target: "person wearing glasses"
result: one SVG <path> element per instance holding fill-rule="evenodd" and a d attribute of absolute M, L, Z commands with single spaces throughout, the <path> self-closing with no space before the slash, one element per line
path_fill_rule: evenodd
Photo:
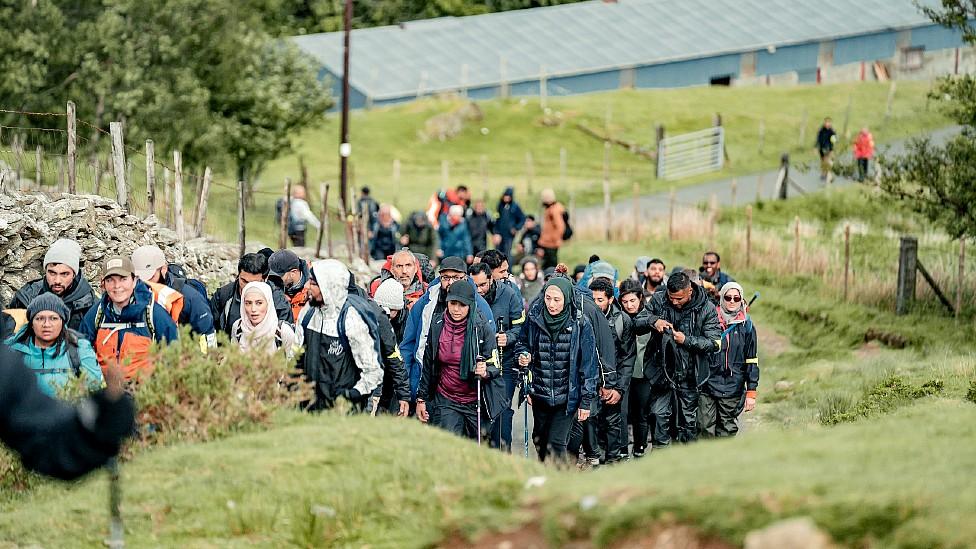
<path fill-rule="evenodd" d="M 701 437 L 724 437 L 735 436 L 738 431 L 738 417 L 743 412 L 750 412 L 755 408 L 759 374 L 757 334 L 749 314 L 742 287 L 737 282 L 728 282 L 720 290 L 721 301 L 716 310 L 722 333 L 720 352 L 711 355 L 710 376 L 702 391 L 699 407 L 700 433 Z"/>
<path fill-rule="evenodd" d="M 718 292 L 726 283 L 733 282 L 736 280 L 721 270 L 721 262 L 720 255 L 714 251 L 710 251 L 703 254 L 702 265 L 699 270 L 702 285 L 708 292 L 714 304 L 718 305 Z"/>
<path fill-rule="evenodd" d="M 721 349 L 722 330 L 716 309 L 711 303 L 703 287 L 693 283 L 685 272 L 677 272 L 668 278 L 665 292 L 655 293 L 649 305 L 649 321 L 655 332 L 645 351 L 651 362 L 647 371 L 651 385 L 651 413 L 654 417 L 652 440 L 653 450 L 669 446 L 671 440 L 670 428 L 672 413 L 676 420 L 678 442 L 694 442 L 698 435 L 698 414 L 700 393 L 709 376 L 712 355 Z"/>

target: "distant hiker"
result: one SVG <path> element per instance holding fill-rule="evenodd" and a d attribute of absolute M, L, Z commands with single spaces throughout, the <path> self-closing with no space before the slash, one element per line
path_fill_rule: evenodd
<path fill-rule="evenodd" d="M 380 260 L 384 259 L 396 251 L 400 237 L 400 225 L 393 219 L 391 207 L 385 204 L 379 207 L 375 222 L 370 225 L 369 237 L 370 253 L 371 258 L 375 260 Z"/>
<path fill-rule="evenodd" d="M 470 191 L 466 186 L 461 185 L 454 189 L 441 190 L 431 197 L 426 212 L 428 219 L 434 227 L 439 229 L 441 222 L 441 218 L 449 213 L 451 206 L 458 205 L 462 207 L 461 217 L 465 216 L 470 206 Z"/>
<path fill-rule="evenodd" d="M 567 278 L 557 275 L 544 287 L 542 299 L 536 300 L 529 309 L 527 321 L 523 324 L 515 348 L 519 368 L 530 368 L 531 381 L 528 391 L 534 419 L 533 438 L 539 459 L 544 462 L 549 456 L 558 461 L 564 461 L 571 427 L 575 420 L 585 421 L 589 418 L 592 405 L 597 398 L 597 367 L 596 344 L 592 325 L 584 313 L 572 283 Z"/>
<path fill-rule="evenodd" d="M 733 281 L 722 287 L 720 304 L 717 308 L 719 324 L 722 330 L 721 348 L 718 353 L 711 355 L 711 367 L 710 376 L 702 391 L 699 412 L 700 432 L 702 436 L 722 437 L 735 436 L 738 431 L 738 417 L 743 411 L 750 412 L 755 408 L 759 376 L 758 347 L 756 330 L 748 313 L 742 287 Z"/>
<path fill-rule="evenodd" d="M 360 190 L 360 195 L 356 205 L 356 215 L 361 219 L 365 216 L 367 226 L 371 227 L 376 223 L 378 212 L 380 207 L 376 200 L 372 198 L 369 186 L 363 186 Z"/>
<path fill-rule="evenodd" d="M 487 249 L 488 243 L 488 236 L 494 229 L 495 222 L 486 210 L 484 200 L 477 199 L 473 202 L 473 206 L 466 216 L 468 226 L 472 241 L 473 256 Z"/>
<path fill-rule="evenodd" d="M 118 368 L 109 371 L 107 387 L 73 406 L 47 396 L 40 390 L 32 372 L 22 364 L 20 354 L 0 345 L 0 440 L 17 453 L 26 469 L 64 480 L 72 480 L 102 466 L 118 453 L 124 439 L 135 431 L 133 400 L 124 394 Z"/>
<path fill-rule="evenodd" d="M 272 354 L 279 349 L 284 349 L 285 356 L 290 358 L 295 355 L 299 346 L 295 330 L 290 323 L 279 320 L 273 311 L 273 298 L 271 286 L 265 282 L 250 282 L 243 288 L 239 316 L 232 328 L 232 340 L 238 344 L 242 350 Z"/>
<path fill-rule="evenodd" d="M 536 256 L 535 251 L 538 246 L 538 241 L 541 236 L 541 229 L 536 222 L 535 216 L 531 215 L 525 215 L 525 221 L 522 232 L 517 238 L 515 242 L 515 248 L 511 255 L 511 259 L 516 262 L 520 262 L 525 257 L 534 257 L 541 259 Z"/>
<path fill-rule="evenodd" d="M 525 257 L 521 262 L 521 272 L 518 278 L 518 283 L 526 307 L 528 307 L 540 293 L 544 284 L 540 271 L 538 258 L 530 257 Z"/>
<path fill-rule="evenodd" d="M 862 127 L 854 142 L 854 156 L 856 160 L 858 172 L 858 181 L 862 182 L 866 179 L 869 168 L 869 164 L 875 152 L 875 145 L 873 137 L 871 133 L 867 127 Z"/>
<path fill-rule="evenodd" d="M 293 187 L 291 198 L 287 206 L 288 212 L 288 217 L 286 221 L 286 230 L 293 246 L 304 247 L 306 240 L 306 227 L 310 224 L 318 231 L 321 226 L 320 221 L 312 212 L 306 198 L 306 190 L 302 185 Z M 280 226 L 281 220 L 285 207 L 285 200 L 281 197 L 276 203 L 276 222 Z"/>
<path fill-rule="evenodd" d="M 84 277 L 80 267 L 81 257 L 81 248 L 77 242 L 67 239 L 58 239 L 49 248 L 43 259 L 44 276 L 26 284 L 16 292 L 6 309 L 26 309 L 34 298 L 44 293 L 52 293 L 62 299 L 70 312 L 67 327 L 78 331 L 84 317 L 97 301 L 97 296 L 89 283 Z"/>
<path fill-rule="evenodd" d="M 356 409 L 364 409 L 367 397 L 382 383 L 383 373 L 377 320 L 365 299 L 349 292 L 350 271 L 341 263 L 333 258 L 312 263 L 309 285 L 309 304 L 302 310 L 299 320 L 299 340 L 306 349 L 300 362 L 305 378 L 314 385 L 315 397 L 307 408 L 313 411 L 332 408 L 340 396 L 352 403 Z"/>
<path fill-rule="evenodd" d="M 663 261 L 657 258 L 653 258 L 648 263 L 645 271 L 642 283 L 643 295 L 646 303 L 649 303 L 651 298 L 655 292 L 664 291 L 666 280 L 666 267 Z"/>
<path fill-rule="evenodd" d="M 240 316 L 240 293 L 247 283 L 267 281 L 269 270 L 268 261 L 265 256 L 259 253 L 250 253 L 242 256 L 238 263 L 238 273 L 236 279 L 217 289 L 211 298 L 210 303 L 216 329 L 231 336 L 233 325 Z M 281 290 L 273 287 L 274 308 L 278 319 L 294 324 L 295 320 L 290 304 Z"/>
<path fill-rule="evenodd" d="M 154 301 L 151 289 L 135 276 L 135 270 L 130 259 L 126 257 L 109 257 L 103 265 L 100 284 L 103 294 L 98 304 L 89 310 L 81 326 L 81 332 L 92 344 L 103 372 L 120 365 L 125 380 L 130 381 L 147 376 L 155 369 L 150 356 L 150 348 L 153 343 L 175 341 L 178 337 L 177 326 L 164 308 Z"/>
<path fill-rule="evenodd" d="M 202 349 L 216 347 L 216 333 L 211 309 L 205 294 L 201 294 L 198 288 L 182 279 L 181 289 L 176 289 L 172 285 L 176 279 L 171 275 L 163 252 L 159 247 L 150 245 L 137 248 L 133 251 L 131 258 L 138 277 L 151 288 L 155 301 L 166 309 L 177 324 L 190 326 L 192 333 L 199 336 Z"/>
<path fill-rule="evenodd" d="M 461 282 L 473 286 L 468 278 L 466 262 L 458 257 L 447 257 L 439 264 L 439 277 L 433 280 L 427 291 L 414 305 L 410 311 L 400 348 L 410 378 L 412 398 L 415 397 L 420 377 L 424 354 L 426 350 L 431 323 L 441 317 L 447 306 L 447 292 L 452 285 Z M 480 312 L 489 322 L 491 333 L 495 332 L 494 318 L 490 306 L 480 295 L 475 295 L 475 303 Z"/>
<path fill-rule="evenodd" d="M 735 282 L 734 278 L 721 270 L 721 259 L 719 253 L 712 251 L 704 253 L 702 260 L 702 265 L 699 270 L 699 276 L 701 284 L 708 293 L 714 305 L 718 303 L 718 290 L 729 282 Z"/>
<path fill-rule="evenodd" d="M 411 213 L 406 227 L 401 236 L 400 243 L 403 246 L 408 247 L 411 251 L 431 257 L 435 255 L 437 242 L 435 230 L 423 212 L 417 211 Z"/>
<path fill-rule="evenodd" d="M 268 280 L 281 283 L 281 289 L 290 306 L 293 317 L 297 319 L 299 313 L 308 300 L 308 293 L 306 287 L 309 276 L 307 261 L 301 259 L 293 251 L 285 249 L 276 252 L 268 259 Z"/>
<path fill-rule="evenodd" d="M 567 227 L 565 216 L 565 210 L 562 204 L 557 201 L 555 193 L 552 189 L 544 189 L 541 193 L 542 204 L 545 210 L 541 233 L 535 254 L 542 259 L 543 268 L 554 266 L 558 263 L 558 252 L 563 243 Z"/>
<path fill-rule="evenodd" d="M 655 449 L 668 446 L 671 441 L 670 429 L 671 415 L 675 414 L 679 442 L 693 442 L 698 436 L 697 418 L 700 392 L 708 377 L 712 354 L 718 351 L 722 332 L 715 309 L 703 288 L 693 283 L 685 273 L 679 271 L 668 279 L 666 292 L 654 294 L 649 309 L 649 321 L 657 332 L 644 352 L 652 358 L 652 414 L 656 417 L 652 441 Z"/>
<path fill-rule="evenodd" d="M 495 349 L 494 330 L 475 305 L 475 291 L 469 283 L 453 283 L 446 294 L 447 309 L 431 322 L 423 362 L 423 368 L 417 392 L 416 413 L 420 421 L 427 422 L 460 436 L 475 439 L 484 436 L 490 425 L 511 403 L 504 398 L 504 384 Z M 479 383 L 482 401 L 478 401 Z"/>
<path fill-rule="evenodd" d="M 25 364 L 37 375 L 38 386 L 46 395 L 53 396 L 73 378 L 83 377 L 92 391 L 103 387 L 104 379 L 92 346 L 81 334 L 67 327 L 70 312 L 61 299 L 52 293 L 44 293 L 35 298 L 27 308 L 28 322 L 6 342 L 11 348 L 21 354 Z"/>
<path fill-rule="evenodd" d="M 473 259 L 473 250 L 470 232 L 464 217 L 464 207 L 459 205 L 452 205 L 448 214 L 441 216 L 440 224 L 438 229 L 440 244 L 437 254 L 439 258 L 454 256 L 461 257 L 469 264 Z"/>
<path fill-rule="evenodd" d="M 373 391 L 373 395 L 378 401 L 378 411 L 387 412 L 403 417 L 409 415 L 410 390 L 409 377 L 399 349 L 399 342 L 405 328 L 406 316 L 403 288 L 395 279 L 389 278 L 379 284 L 371 303 L 376 308 L 380 333 L 384 375 L 382 385 Z"/>
<path fill-rule="evenodd" d="M 511 260 L 512 243 L 525 225 L 526 217 L 520 206 L 514 199 L 514 187 L 507 187 L 500 198 L 497 208 L 498 216 L 494 228 L 494 246 Z M 532 241 L 532 247 L 536 244 Z M 529 249 L 526 253 L 532 253 Z"/>
<path fill-rule="evenodd" d="M 634 326 L 636 356 L 629 390 L 625 395 L 623 408 L 626 412 L 626 421 L 621 422 L 625 432 L 629 424 L 633 433 L 633 458 L 640 458 L 645 455 L 649 433 L 651 388 L 650 377 L 651 362 L 646 352 L 647 346 L 652 336 L 649 327 L 648 313 L 645 306 L 641 284 L 633 280 L 625 280 L 620 285 L 618 302 L 623 312 L 629 316 Z"/>
<path fill-rule="evenodd" d="M 831 118 L 827 117 L 818 131 L 816 139 L 816 146 L 821 162 L 821 179 L 826 180 L 832 166 L 833 160 L 832 156 L 837 139 L 837 135 L 835 131 L 832 127 L 832 122 Z"/>
<path fill-rule="evenodd" d="M 505 405 L 500 416 L 492 426 L 491 432 L 492 446 L 510 450 L 512 439 L 512 422 L 514 415 L 511 404 L 519 377 L 515 367 L 515 359 L 514 346 L 526 318 L 523 297 L 507 279 L 493 281 L 491 268 L 488 261 L 469 267 L 469 274 L 478 294 L 490 305 L 496 326 L 497 334 L 492 334 L 496 341 L 496 346 L 501 358 L 501 364 L 504 381 L 504 395 Z M 500 255 L 500 251 L 494 250 Z"/>

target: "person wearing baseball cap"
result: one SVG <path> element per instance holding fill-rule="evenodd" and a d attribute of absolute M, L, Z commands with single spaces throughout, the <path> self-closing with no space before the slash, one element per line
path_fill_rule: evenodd
<path fill-rule="evenodd" d="M 479 440 L 488 433 L 492 420 L 500 415 L 507 404 L 504 394 L 505 386 L 497 358 L 494 331 L 475 307 L 476 292 L 471 283 L 453 283 L 446 293 L 447 308 L 430 324 L 427 344 L 423 357 L 423 368 L 416 397 L 416 415 L 421 422 L 433 421 L 436 426 L 460 436 Z M 484 407 L 478 400 L 479 383 L 484 392 Z"/>
<path fill-rule="evenodd" d="M 149 245 L 136 248 L 133 252 L 131 258 L 137 277 L 148 285 L 153 292 L 154 300 L 166 309 L 178 326 L 190 326 L 192 333 L 200 338 L 201 349 L 216 348 L 216 334 L 212 313 L 205 292 L 201 293 L 197 287 L 185 278 L 171 273 L 163 251 L 157 246 Z"/>
<path fill-rule="evenodd" d="M 271 255 L 268 261 L 269 272 L 268 277 L 269 283 L 277 285 L 280 280 L 280 288 L 289 302 L 292 311 L 293 317 L 297 319 L 301 310 L 308 301 L 306 286 L 309 279 L 309 269 L 307 263 L 291 250 L 284 249 L 278 251 Z"/>
<path fill-rule="evenodd" d="M 84 377 L 91 391 L 102 387 L 104 380 L 91 344 L 76 332 L 66 327 L 71 312 L 61 299 L 53 293 L 43 293 L 32 300 L 27 309 L 27 323 L 6 342 L 10 347 L 21 354 L 25 364 L 35 372 L 39 387 L 44 393 L 52 397 L 74 377 Z"/>
<path fill-rule="evenodd" d="M 51 293 L 59 297 L 70 310 L 67 327 L 78 330 L 85 315 L 96 302 L 97 297 L 92 287 L 82 274 L 80 266 L 81 262 L 81 248 L 77 242 L 69 239 L 57 239 L 46 252 L 41 266 L 43 276 L 27 283 L 17 291 L 6 308 L 25 310 L 34 298 L 45 293 Z"/>
<path fill-rule="evenodd" d="M 473 289 L 474 286 L 467 274 L 467 264 L 461 257 L 450 256 L 443 259 L 439 266 L 439 277 L 433 280 L 424 295 L 420 297 L 410 310 L 400 347 L 410 378 L 412 398 L 415 394 L 420 380 L 421 364 L 428 340 L 428 335 L 432 321 L 441 317 L 447 306 L 447 293 L 451 286 L 459 281 L 463 281 Z M 496 329 L 491 309 L 485 299 L 475 293 L 474 303 L 483 316 L 487 319 L 492 339 Z"/>
<path fill-rule="evenodd" d="M 150 354 L 151 343 L 175 341 L 178 337 L 177 326 L 165 309 L 155 302 L 151 288 L 136 276 L 135 268 L 130 258 L 119 256 L 114 256 L 106 259 L 102 266 L 100 284 L 103 294 L 97 305 L 89 310 L 81 326 L 81 333 L 93 344 L 98 361 L 104 371 L 119 364 L 126 380 L 131 380 L 152 374 L 153 366 Z"/>

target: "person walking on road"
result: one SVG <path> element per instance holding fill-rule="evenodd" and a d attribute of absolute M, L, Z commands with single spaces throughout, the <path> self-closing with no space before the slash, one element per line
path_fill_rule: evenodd
<path fill-rule="evenodd" d="M 821 162 L 821 180 L 826 181 L 828 174 L 832 168 L 834 148 L 837 140 L 837 135 L 832 126 L 832 122 L 831 118 L 827 117 L 818 131 L 816 139 L 816 146 Z"/>

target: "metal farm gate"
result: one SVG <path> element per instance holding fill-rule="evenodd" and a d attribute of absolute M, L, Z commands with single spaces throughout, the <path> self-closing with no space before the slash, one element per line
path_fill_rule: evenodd
<path fill-rule="evenodd" d="M 658 149 L 657 176 L 662 179 L 673 180 L 722 169 L 724 162 L 724 127 L 716 126 L 707 129 L 665 138 L 659 142 Z"/>

